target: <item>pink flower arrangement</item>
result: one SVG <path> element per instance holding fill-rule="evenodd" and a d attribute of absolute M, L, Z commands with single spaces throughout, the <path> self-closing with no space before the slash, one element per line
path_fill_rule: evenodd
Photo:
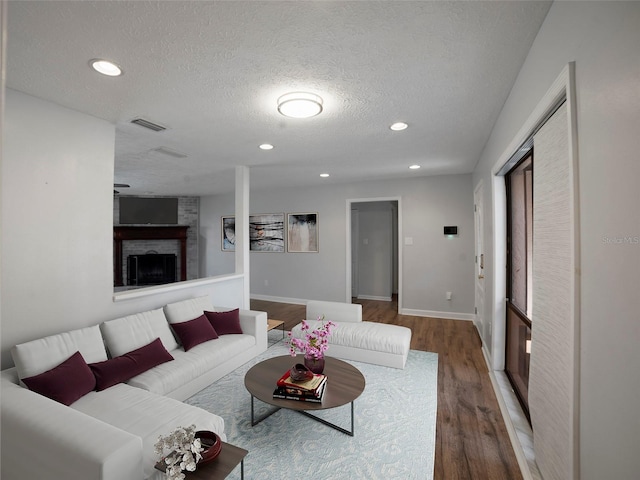
<path fill-rule="evenodd" d="M 298 350 L 304 354 L 305 358 L 312 359 L 322 359 L 328 348 L 328 338 L 336 324 L 330 321 L 324 322 L 324 315 L 317 320 L 323 323 L 316 329 L 310 331 L 310 326 L 306 320 L 302 320 L 301 325 L 302 332 L 305 332 L 305 339 L 294 338 L 291 332 L 288 333 L 289 338 L 288 342 L 291 356 L 296 356 Z"/>

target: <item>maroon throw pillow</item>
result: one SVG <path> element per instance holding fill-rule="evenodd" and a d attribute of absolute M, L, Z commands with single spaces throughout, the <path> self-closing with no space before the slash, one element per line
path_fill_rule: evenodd
<path fill-rule="evenodd" d="M 136 375 L 133 371 L 134 362 L 124 354 L 123 356 L 113 358 L 105 361 L 89 364 L 89 366 L 95 377 L 96 383 L 96 390 L 101 391 L 112 386 L 126 381 Z"/>
<path fill-rule="evenodd" d="M 233 334 L 242 334 L 243 332 L 240 325 L 239 314 L 239 309 L 235 309 L 227 312 L 210 312 L 206 311 L 204 312 L 206 316 L 218 335 Z"/>
<path fill-rule="evenodd" d="M 89 367 L 79 351 L 59 365 L 47 371 L 32 377 L 21 379 L 29 389 L 65 405 L 70 405 L 94 389 L 96 384 L 96 381 Z"/>
<path fill-rule="evenodd" d="M 164 347 L 160 339 L 158 338 L 149 344 L 120 356 L 101 362 L 93 363 L 89 365 L 90 369 L 95 377 L 96 384 L 96 388 L 99 392 L 116 384 L 124 382 L 156 366 L 174 359 L 171 355 Z"/>
<path fill-rule="evenodd" d="M 204 314 L 197 318 L 189 321 L 171 324 L 171 326 L 183 345 L 185 352 L 197 345 L 210 340 L 217 339 L 218 335 L 216 331 L 208 320 Z"/>

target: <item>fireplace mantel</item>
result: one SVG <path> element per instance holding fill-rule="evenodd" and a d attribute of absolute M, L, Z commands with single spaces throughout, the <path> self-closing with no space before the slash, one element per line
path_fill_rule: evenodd
<path fill-rule="evenodd" d="M 180 281 L 186 281 L 187 277 L 187 253 L 186 249 L 187 233 L 188 226 L 160 226 L 156 225 L 130 226 L 114 226 L 114 278 L 115 286 L 123 286 L 123 259 L 122 242 L 125 240 L 168 240 L 175 239 L 180 241 L 180 257 L 181 261 L 180 274 Z"/>

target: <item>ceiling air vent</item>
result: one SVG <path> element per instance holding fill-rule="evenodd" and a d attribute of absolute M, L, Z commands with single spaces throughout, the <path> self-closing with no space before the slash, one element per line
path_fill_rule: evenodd
<path fill-rule="evenodd" d="M 175 158 L 187 158 L 187 155 L 169 148 L 167 147 L 161 146 L 150 150 L 150 152 L 153 152 L 165 155 L 171 156 Z"/>
<path fill-rule="evenodd" d="M 161 131 L 166 130 L 166 127 L 160 125 L 141 118 L 137 118 L 131 121 L 131 123 L 132 123 L 143 127 L 157 132 Z"/>

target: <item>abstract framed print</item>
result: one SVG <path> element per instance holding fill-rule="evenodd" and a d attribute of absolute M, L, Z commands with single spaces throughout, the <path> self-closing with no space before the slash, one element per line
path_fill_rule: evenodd
<path fill-rule="evenodd" d="M 221 221 L 222 243 L 221 241 L 222 251 L 229 252 L 235 252 L 235 216 L 222 216 Z"/>
<path fill-rule="evenodd" d="M 249 216 L 249 239 L 250 251 L 263 252 L 284 252 L 284 212 L 277 214 L 258 214 Z"/>
<path fill-rule="evenodd" d="M 287 246 L 288 252 L 297 253 L 318 253 L 318 213 L 289 213 L 287 218 L 288 236 Z"/>

